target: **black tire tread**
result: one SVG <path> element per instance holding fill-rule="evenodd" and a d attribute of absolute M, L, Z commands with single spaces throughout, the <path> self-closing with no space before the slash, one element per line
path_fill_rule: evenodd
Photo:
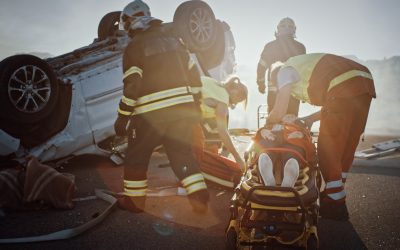
<path fill-rule="evenodd" d="M 9 121 L 15 123 L 33 124 L 43 119 L 51 113 L 55 106 L 58 98 L 58 85 L 57 78 L 55 73 L 49 64 L 45 61 L 35 56 L 26 54 L 19 55 L 15 55 L 7 58 L 0 63 L 0 117 L 5 122 Z M 23 113 L 17 110 L 12 104 L 9 100 L 7 93 L 7 85 L 9 78 L 14 71 L 14 70 L 23 65 L 34 65 L 42 69 L 46 73 L 50 80 L 51 89 L 52 93 L 46 107 L 36 113 L 29 114 Z"/>
<path fill-rule="evenodd" d="M 113 36 L 118 29 L 118 25 L 115 25 L 117 21 L 119 23 L 121 11 L 113 11 L 115 12 L 110 12 L 103 16 L 99 23 L 98 28 L 98 36 L 99 40 L 103 40 L 111 36 Z"/>

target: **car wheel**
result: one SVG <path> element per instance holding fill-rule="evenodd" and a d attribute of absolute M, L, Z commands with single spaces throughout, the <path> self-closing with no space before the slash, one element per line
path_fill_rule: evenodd
<path fill-rule="evenodd" d="M 225 48 L 225 38 L 224 34 L 223 23 L 217 21 L 215 26 L 216 32 L 216 38 L 214 42 L 213 46 L 208 49 L 196 52 L 196 54 L 198 58 L 201 62 L 203 67 L 207 70 L 211 69 L 219 65 L 223 59 L 224 58 Z"/>
<path fill-rule="evenodd" d="M 41 120 L 50 114 L 54 108 L 58 97 L 58 85 L 56 76 L 50 65 L 45 61 L 35 56 L 29 55 L 16 55 L 5 59 L 0 64 L 0 115 L 3 121 L 7 121 L 27 124 L 35 123 Z"/>
<path fill-rule="evenodd" d="M 209 5 L 204 2 L 200 1 L 187 1 L 178 6 L 174 14 L 173 21 L 174 27 L 176 31 L 178 36 L 182 38 L 188 47 L 191 52 L 205 51 L 213 46 L 217 37 L 217 26 L 215 16 L 212 10 Z"/>
<path fill-rule="evenodd" d="M 119 28 L 119 24 L 121 11 L 114 11 L 116 12 L 111 12 L 103 16 L 103 17 L 99 23 L 98 30 L 98 38 L 99 40 L 103 40 L 109 37 L 114 35 L 115 33 Z"/>

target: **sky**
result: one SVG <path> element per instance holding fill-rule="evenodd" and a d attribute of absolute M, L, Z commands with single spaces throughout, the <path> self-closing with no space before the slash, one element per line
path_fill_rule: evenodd
<path fill-rule="evenodd" d="M 206 0 L 213 10 L 217 19 L 223 20 L 229 24 L 235 38 L 236 44 L 237 73 L 247 85 L 252 86 L 250 98 L 260 103 L 265 101 L 265 97 L 256 93 L 256 69 L 260 54 L 265 44 L 274 39 L 274 33 L 279 20 L 285 17 L 290 17 L 295 21 L 297 28 L 297 40 L 305 45 L 308 53 L 323 52 L 341 55 L 353 55 L 363 60 L 376 59 L 380 60 L 400 55 L 400 0 L 394 0 L 281 0 Z M 17 53 L 46 52 L 54 56 L 59 55 L 90 44 L 97 36 L 98 23 L 105 14 L 112 11 L 122 10 L 130 0 L 0 0 L 0 60 Z M 143 0 L 150 6 L 152 15 L 166 22 L 171 22 L 176 8 L 184 0 Z"/>
<path fill-rule="evenodd" d="M 295 20 L 297 27 L 297 39 L 305 44 L 308 52 L 327 52 L 343 55 L 354 55 L 361 59 L 381 59 L 400 54 L 400 28 L 400 1 L 396 0 L 305 0 L 301 1 L 287 0 L 272 1 L 268 0 L 208 0 L 207 2 L 212 8 L 217 18 L 225 21 L 229 24 L 235 36 L 237 47 L 236 54 L 239 64 L 255 67 L 264 44 L 273 39 L 276 26 L 280 19 L 284 17 L 290 17 Z M 1 0 L 0 5 L 0 59 L 21 52 L 47 52 L 53 55 L 57 55 L 68 52 L 91 43 L 96 36 L 98 23 L 103 15 L 109 12 L 122 9 L 130 1 L 124 0 L 85 0 L 81 1 L 73 0 Z M 160 18 L 167 22 L 172 21 L 175 9 L 183 0 L 147 0 L 153 15 Z"/>
<path fill-rule="evenodd" d="M 284 17 L 290 17 L 295 20 L 297 27 L 297 39 L 305 44 L 308 52 L 327 52 L 343 55 L 354 55 L 361 59 L 381 59 L 400 54 L 400 32 L 398 32 L 400 25 L 400 1 L 396 0 L 305 0 L 301 1 L 287 0 L 272 1 L 268 0 L 208 0 L 207 2 L 212 8 L 217 18 L 225 21 L 230 25 L 235 37 L 237 46 L 236 55 L 239 63 L 255 67 L 264 44 L 268 41 L 273 39 L 276 26 L 280 19 Z M 103 15 L 109 12 L 122 9 L 130 1 L 90 0 L 75 1 L 67 0 L 1 0 L 0 5 L 0 59 L 21 52 L 48 52 L 53 55 L 57 55 L 68 52 L 91 43 L 96 36 L 98 23 Z M 173 15 L 177 6 L 184 1 L 180 0 L 147 0 L 146 3 L 150 6 L 152 15 L 162 19 L 166 22 L 172 21 Z"/>

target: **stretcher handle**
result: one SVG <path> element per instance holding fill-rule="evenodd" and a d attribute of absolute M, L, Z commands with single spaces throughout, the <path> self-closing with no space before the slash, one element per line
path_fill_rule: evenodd
<path fill-rule="evenodd" d="M 304 203 L 298 191 L 291 187 L 270 186 L 269 186 L 255 186 L 251 187 L 245 198 L 245 200 L 242 206 L 243 207 L 248 204 L 250 198 L 253 193 L 257 190 L 276 191 L 286 192 L 290 192 L 294 194 L 297 200 L 302 212 L 304 213 L 306 210 Z"/>

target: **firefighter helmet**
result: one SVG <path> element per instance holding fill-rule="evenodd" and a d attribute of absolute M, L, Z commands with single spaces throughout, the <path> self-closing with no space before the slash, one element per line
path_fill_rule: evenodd
<path fill-rule="evenodd" d="M 291 18 L 287 17 L 281 20 L 277 26 L 277 30 L 275 33 L 275 35 L 276 37 L 281 36 L 291 36 L 294 38 L 295 38 L 296 28 L 295 22 Z"/>
<path fill-rule="evenodd" d="M 151 17 L 151 14 L 150 9 L 147 4 L 143 2 L 140 0 L 134 0 L 134 1 L 125 6 L 121 13 L 120 20 L 120 29 L 122 29 L 128 32 L 132 29 L 139 20 L 144 17 Z"/>

